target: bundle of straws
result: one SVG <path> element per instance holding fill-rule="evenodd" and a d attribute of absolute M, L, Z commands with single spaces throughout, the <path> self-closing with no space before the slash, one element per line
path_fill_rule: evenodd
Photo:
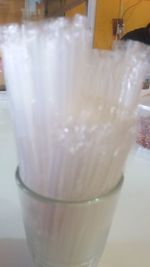
<path fill-rule="evenodd" d="M 101 51 L 91 48 L 91 34 L 87 27 L 86 17 L 77 16 L 71 20 L 61 18 L 47 22 L 31 23 L 31 22 L 21 25 L 12 25 L 4 27 L 1 31 L 3 58 L 5 78 L 10 99 L 13 118 L 15 123 L 19 161 L 20 173 L 25 184 L 33 190 L 42 195 L 58 199 L 73 200 L 83 200 L 95 197 L 107 192 L 117 184 L 120 178 L 124 163 L 130 148 L 133 138 L 135 114 L 144 73 L 147 54 L 147 48 L 137 43 L 118 44 L 112 51 Z"/>

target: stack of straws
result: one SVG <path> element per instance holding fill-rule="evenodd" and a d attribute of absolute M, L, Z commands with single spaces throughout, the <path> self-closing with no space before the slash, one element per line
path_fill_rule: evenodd
<path fill-rule="evenodd" d="M 21 177 L 27 186 L 39 194 L 53 198 L 68 200 L 83 200 L 96 197 L 109 191 L 119 182 L 125 160 L 129 151 L 133 138 L 135 114 L 144 73 L 147 49 L 138 43 L 119 44 L 111 51 L 100 51 L 91 48 L 91 34 L 86 27 L 86 18 L 78 16 L 71 20 L 61 18 L 47 22 L 33 23 L 27 23 L 21 26 L 17 25 L 6 26 L 1 31 L 2 46 L 5 77 L 10 99 L 13 118 L 15 123 L 20 171 Z"/>

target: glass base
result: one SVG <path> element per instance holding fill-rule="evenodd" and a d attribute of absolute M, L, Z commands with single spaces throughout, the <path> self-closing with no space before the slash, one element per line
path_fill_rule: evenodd
<path fill-rule="evenodd" d="M 49 263 L 41 262 L 41 259 L 40 261 L 36 258 L 34 261 L 35 265 L 34 263 L 34 267 L 105 267 L 103 266 L 99 263 L 99 257 L 96 258 L 92 259 L 90 261 L 83 263 L 84 262 L 80 263 L 72 264 L 74 263 L 68 264 L 69 263 L 65 264 L 57 264 Z"/>

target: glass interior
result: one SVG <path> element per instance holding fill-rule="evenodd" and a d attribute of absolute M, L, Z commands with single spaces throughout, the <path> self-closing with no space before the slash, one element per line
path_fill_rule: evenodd
<path fill-rule="evenodd" d="M 19 175 L 19 169 L 16 173 L 16 178 L 22 207 L 24 223 L 29 250 L 31 254 L 36 267 L 95 267 L 98 265 L 103 252 L 111 225 L 121 186 L 123 182 L 123 177 L 121 177 L 119 184 L 111 191 L 107 194 L 91 200 L 86 200 L 81 202 L 75 201 L 71 202 L 62 200 L 52 199 L 39 195 L 32 191 L 24 185 Z"/>
<path fill-rule="evenodd" d="M 122 186 L 124 178 L 123 174 L 120 179 L 118 184 L 108 192 L 99 196 L 96 197 L 92 199 L 88 199 L 80 201 L 76 200 L 71 201 L 60 199 L 56 199 L 44 196 L 39 194 L 35 192 L 25 185 L 20 176 L 19 169 L 19 167 L 17 167 L 16 172 L 16 182 L 18 186 L 25 194 L 29 195 L 29 196 L 44 202 L 50 202 L 66 204 L 92 204 L 97 203 L 112 195 L 117 193 L 120 189 Z"/>

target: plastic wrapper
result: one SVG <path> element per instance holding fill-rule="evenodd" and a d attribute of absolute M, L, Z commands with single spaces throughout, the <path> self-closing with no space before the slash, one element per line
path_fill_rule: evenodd
<path fill-rule="evenodd" d="M 146 58 L 149 51 L 147 47 L 138 43 L 118 43 L 113 51 L 99 51 L 91 48 L 91 34 L 86 27 L 86 18 L 78 16 L 71 20 L 62 18 L 50 21 L 37 23 L 27 23 L 23 25 L 11 25 L 1 29 L 1 42 L 6 83 L 11 103 L 12 114 L 15 125 L 19 164 L 21 176 L 27 186 L 40 194 L 54 198 L 69 200 L 82 200 L 98 196 L 107 192 L 117 184 L 120 178 L 125 160 L 132 142 L 134 129 L 135 114 L 146 66 Z"/>

